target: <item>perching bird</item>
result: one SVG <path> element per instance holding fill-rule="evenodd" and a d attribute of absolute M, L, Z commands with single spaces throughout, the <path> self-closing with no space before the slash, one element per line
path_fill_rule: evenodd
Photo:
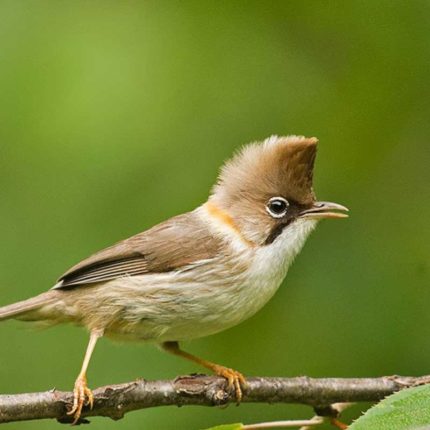
<path fill-rule="evenodd" d="M 172 218 L 145 231 L 101 251 L 75 265 L 63 275 L 52 289 L 33 298 L 0 308 L 0 320 L 12 318 L 29 321 L 43 321 L 53 324 L 71 322 L 86 328 L 91 335 L 81 370 L 75 382 L 73 407 L 68 413 L 78 422 L 85 401 L 92 407 L 93 395 L 87 384 L 86 371 L 98 338 L 105 336 L 114 338 L 153 342 L 161 345 L 167 351 L 195 362 L 226 378 L 230 389 L 234 389 L 239 402 L 245 380 L 241 373 L 199 358 L 181 350 L 177 342 L 213 334 L 238 324 L 256 313 L 274 294 L 283 280 L 291 263 L 320 219 L 345 217 L 346 207 L 328 202 L 317 202 L 312 187 L 313 168 L 318 139 L 298 136 L 277 137 L 273 136 L 262 142 L 247 145 L 222 167 L 218 180 L 206 202 L 192 211 Z"/>

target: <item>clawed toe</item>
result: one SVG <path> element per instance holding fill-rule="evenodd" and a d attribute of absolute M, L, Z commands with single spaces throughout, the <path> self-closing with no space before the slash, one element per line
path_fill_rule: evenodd
<path fill-rule="evenodd" d="M 181 350 L 179 346 L 178 342 L 164 342 L 162 345 L 165 350 L 171 353 L 182 357 L 199 364 L 204 367 L 211 370 L 217 375 L 221 376 L 227 380 L 227 389 L 230 391 L 234 391 L 237 402 L 238 405 L 242 399 L 243 395 L 242 389 L 246 387 L 247 385 L 245 378 L 240 372 L 214 363 L 203 359 Z"/>
<path fill-rule="evenodd" d="M 243 391 L 242 389 L 246 387 L 247 383 L 243 375 L 239 372 L 235 370 L 221 366 L 217 366 L 215 370 L 216 374 L 223 377 L 227 380 L 228 385 L 227 386 L 228 390 L 234 390 L 237 403 L 238 405 L 241 401 L 243 396 Z"/>
<path fill-rule="evenodd" d="M 67 412 L 67 415 L 73 415 L 74 420 L 73 420 L 72 424 L 75 424 L 79 421 L 82 411 L 84 405 L 89 405 L 90 409 L 92 409 L 94 402 L 94 397 L 92 392 L 87 386 L 87 382 L 86 377 L 78 377 L 75 383 L 74 389 L 73 393 L 74 393 L 73 405 L 71 410 Z"/>

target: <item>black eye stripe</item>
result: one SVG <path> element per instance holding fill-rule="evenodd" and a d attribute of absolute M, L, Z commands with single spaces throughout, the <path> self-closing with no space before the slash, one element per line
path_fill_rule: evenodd
<path fill-rule="evenodd" d="M 283 232 L 284 228 L 288 226 L 293 220 L 294 219 L 289 219 L 287 222 L 278 224 L 272 229 L 264 242 L 264 245 L 268 245 L 274 242 L 275 239 Z"/>

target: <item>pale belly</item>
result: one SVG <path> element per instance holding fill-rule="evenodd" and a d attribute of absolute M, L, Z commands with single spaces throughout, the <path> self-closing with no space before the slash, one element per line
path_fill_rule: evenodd
<path fill-rule="evenodd" d="M 136 276 L 129 285 L 121 284 L 122 298 L 128 288 L 132 290 L 136 287 L 146 292 L 139 297 L 134 293 L 134 301 L 125 303 L 124 299 L 120 299 L 122 310 L 122 318 L 119 323 L 109 326 L 106 331 L 106 335 L 110 337 L 134 340 L 142 340 L 159 342 L 188 340 L 213 334 L 236 325 L 253 315 L 267 303 L 279 286 L 283 277 L 267 280 L 251 278 L 245 273 L 233 280 L 228 280 L 210 283 L 188 282 L 178 282 L 174 284 L 160 285 L 156 288 L 147 286 L 147 279 L 138 280 Z"/>

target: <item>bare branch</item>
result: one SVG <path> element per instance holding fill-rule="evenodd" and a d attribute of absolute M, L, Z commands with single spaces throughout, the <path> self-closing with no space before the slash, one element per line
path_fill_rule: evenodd
<path fill-rule="evenodd" d="M 315 379 L 307 377 L 287 378 L 265 377 L 249 378 L 242 402 L 247 403 L 298 403 L 310 405 L 321 415 L 325 409 L 330 410 L 329 405 L 340 402 L 377 401 L 403 388 L 428 383 L 430 376 L 420 377 L 408 377 L 393 376 L 376 378 L 327 378 Z M 195 375 L 169 380 L 152 381 L 138 380 L 133 382 L 102 387 L 94 390 L 94 409 L 84 408 L 82 417 L 97 416 L 105 416 L 116 420 L 122 418 L 125 413 L 135 410 L 159 406 L 175 405 L 179 406 L 188 405 L 215 406 L 224 405 L 235 400 L 233 396 L 225 391 L 226 383 L 223 378 Z M 49 418 L 55 418 L 62 422 L 70 422 L 71 418 L 66 413 L 72 402 L 72 393 L 53 390 L 45 392 L 5 395 L 0 395 L 0 423 Z"/>

